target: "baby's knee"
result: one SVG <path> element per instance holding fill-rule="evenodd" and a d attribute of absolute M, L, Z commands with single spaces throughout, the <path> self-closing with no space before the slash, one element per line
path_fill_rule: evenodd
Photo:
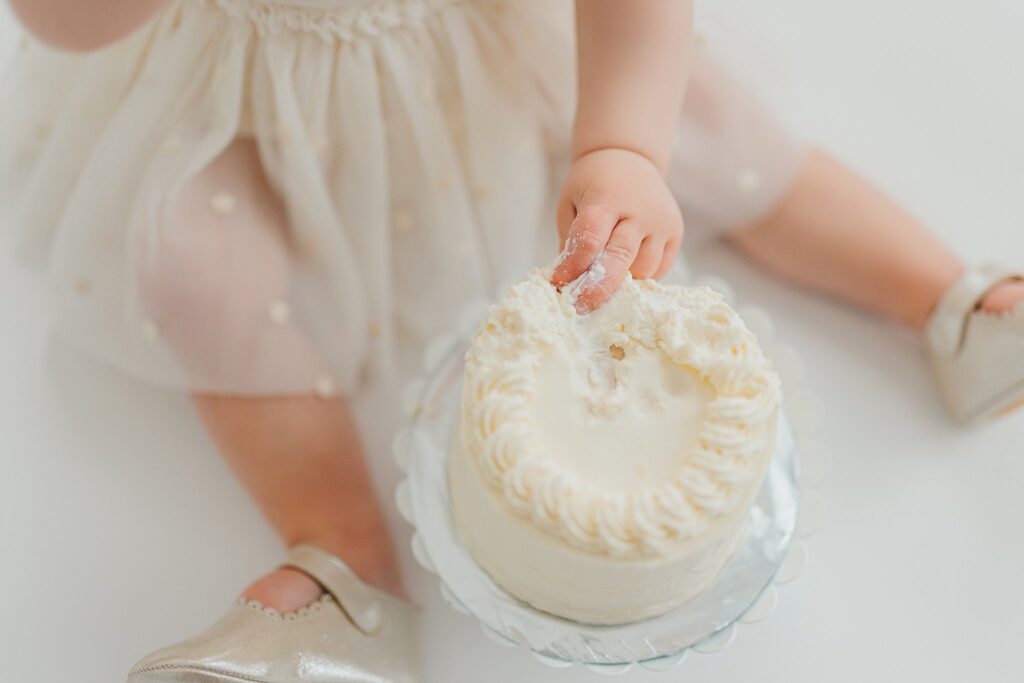
<path fill-rule="evenodd" d="M 164 336 L 174 345 L 188 348 L 228 343 L 230 336 L 244 337 L 254 326 L 273 314 L 274 305 L 287 297 L 287 259 L 284 243 L 262 239 L 239 229 L 221 229 L 217 226 L 199 223 L 174 222 L 144 239 L 139 250 L 137 275 L 144 305 Z"/>
<path fill-rule="evenodd" d="M 143 301 L 148 313 L 165 330 L 172 331 L 185 325 L 188 319 L 197 323 L 214 318 L 220 280 L 214 251 L 208 249 L 210 243 L 188 229 L 169 234 L 159 233 L 146 236 L 138 255 L 137 274 Z"/>
<path fill-rule="evenodd" d="M 146 308 L 161 333 L 180 354 L 199 367 L 234 354 L 263 338 L 269 324 L 283 322 L 288 315 L 287 305 L 290 263 L 286 209 L 262 172 L 255 144 L 248 140 L 236 140 L 181 188 L 170 211 L 160 224 L 149 226 L 136 254 L 139 262 L 138 276 Z"/>

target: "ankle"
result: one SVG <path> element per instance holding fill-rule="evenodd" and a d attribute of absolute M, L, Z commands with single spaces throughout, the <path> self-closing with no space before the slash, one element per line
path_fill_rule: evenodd
<path fill-rule="evenodd" d="M 934 272 L 928 277 L 922 276 L 916 279 L 912 286 L 908 285 L 894 291 L 904 291 L 903 299 L 907 304 L 902 313 L 897 316 L 901 321 L 916 330 L 923 331 L 928 324 L 940 303 L 954 285 L 963 274 L 964 270 L 962 266 L 957 268 L 950 268 L 942 272 Z"/>
<path fill-rule="evenodd" d="M 406 597 L 403 581 L 395 553 L 388 534 L 384 533 L 357 539 L 353 538 L 314 540 L 307 538 L 301 540 L 297 539 L 288 543 L 289 546 L 306 543 L 316 546 L 338 557 L 365 583 L 401 598 Z"/>
<path fill-rule="evenodd" d="M 340 551 L 325 547 L 325 549 L 341 558 L 359 578 L 367 584 L 403 599 L 407 597 L 397 561 L 389 542 L 385 539 L 382 545 L 379 541 L 372 544 L 346 548 Z"/>

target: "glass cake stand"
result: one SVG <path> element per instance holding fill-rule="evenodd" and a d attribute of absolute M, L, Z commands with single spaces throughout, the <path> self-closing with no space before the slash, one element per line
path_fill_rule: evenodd
<path fill-rule="evenodd" d="M 599 673 L 615 674 L 636 666 L 659 671 L 676 667 L 690 651 L 713 652 L 729 644 L 735 633 L 734 624 L 762 619 L 774 606 L 776 595 L 772 582 L 782 583 L 793 574 L 785 565 L 797 563 L 789 551 L 796 532 L 799 501 L 797 449 L 789 421 L 781 415 L 776 446 L 764 483 L 748 515 L 745 540 L 710 588 L 675 610 L 658 617 L 619 626 L 595 626 L 572 622 L 534 609 L 500 589 L 476 563 L 461 543 L 452 519 L 446 466 L 459 400 L 466 340 L 448 337 L 437 341 L 427 355 L 428 372 L 424 380 L 407 388 L 406 404 L 413 416 L 408 429 L 396 437 L 395 456 L 407 476 L 395 493 L 400 513 L 416 527 L 412 545 L 417 561 L 440 577 L 442 595 L 451 606 L 480 620 L 485 634 L 500 643 L 527 647 L 540 662 L 557 667 L 581 664 Z"/>

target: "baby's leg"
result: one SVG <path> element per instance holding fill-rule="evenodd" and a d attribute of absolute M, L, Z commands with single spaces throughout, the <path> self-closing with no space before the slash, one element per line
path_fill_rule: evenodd
<path fill-rule="evenodd" d="M 963 271 L 963 264 L 942 243 L 889 198 L 852 171 L 821 151 L 810 150 L 793 184 L 776 207 L 764 219 L 728 234 L 729 240 L 753 260 L 799 284 L 806 285 L 917 328 L 922 327 L 941 296 Z"/>
<path fill-rule="evenodd" d="M 887 196 L 850 169 L 820 150 L 810 151 L 792 187 L 769 215 L 759 222 L 730 233 L 729 240 L 752 259 L 791 280 L 835 296 L 918 329 L 922 328 L 942 295 L 964 270 L 961 261 L 937 238 Z M 984 309 L 994 312 L 1008 310 L 1024 299 L 1024 283 L 1009 280 L 990 291 L 981 303 Z"/>
<path fill-rule="evenodd" d="M 385 520 L 377 502 L 357 430 L 345 400 L 313 397 L 245 398 L 218 396 L 195 396 L 196 405 L 208 431 L 240 481 L 246 487 L 286 545 L 307 541 L 340 557 L 364 580 L 399 595 L 403 589 Z M 301 573 L 284 569 L 273 572 L 248 588 L 244 595 L 279 609 L 294 609 L 307 603 L 320 594 L 320 589 Z"/>
<path fill-rule="evenodd" d="M 327 369 L 296 324 L 286 323 L 286 311 L 273 307 L 287 300 L 289 269 L 288 227 L 283 206 L 262 172 L 254 143 L 238 140 L 184 189 L 173 222 L 143 245 L 142 283 L 146 302 L 164 338 L 172 345 L 187 373 L 205 385 L 236 386 L 263 372 L 260 381 L 272 385 L 276 379 L 309 378 L 308 386 Z M 386 524 L 375 497 L 355 424 L 344 398 L 315 396 L 307 395 L 256 397 L 203 393 L 193 396 L 198 412 L 217 446 L 286 545 L 309 541 L 342 558 L 366 581 L 399 593 L 400 579 Z M 319 595 L 320 587 L 302 573 L 282 568 L 251 585 L 244 595 L 280 610 L 296 609 Z"/>
<path fill-rule="evenodd" d="M 965 268 L 958 258 L 909 214 L 863 178 L 820 150 L 803 151 L 749 93 L 712 62 L 699 58 L 686 98 L 680 149 L 669 179 L 684 205 L 685 213 L 721 232 L 748 257 L 791 280 L 917 328 L 922 328 L 939 299 Z M 982 304 L 988 311 L 1006 310 L 1024 298 L 1024 283 L 1007 281 L 989 292 Z"/>

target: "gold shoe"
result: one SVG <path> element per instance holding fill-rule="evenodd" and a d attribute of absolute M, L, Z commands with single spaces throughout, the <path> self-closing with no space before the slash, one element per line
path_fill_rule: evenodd
<path fill-rule="evenodd" d="M 939 390 L 950 414 L 960 422 L 971 423 L 1002 415 L 1024 405 L 1024 303 L 1003 314 L 992 314 L 979 310 L 979 302 L 990 289 L 1001 282 L 1024 279 L 1024 271 L 995 265 L 988 265 L 969 269 L 945 293 L 928 323 L 926 331 L 926 344 Z"/>
<path fill-rule="evenodd" d="M 302 571 L 321 584 L 326 592 L 316 603 L 285 615 L 244 598 L 216 624 L 198 636 L 160 650 L 139 661 L 128 674 L 128 683 L 414 683 L 418 678 L 418 610 L 399 599 L 366 585 L 339 559 L 312 545 L 293 546 L 284 565 Z"/>

